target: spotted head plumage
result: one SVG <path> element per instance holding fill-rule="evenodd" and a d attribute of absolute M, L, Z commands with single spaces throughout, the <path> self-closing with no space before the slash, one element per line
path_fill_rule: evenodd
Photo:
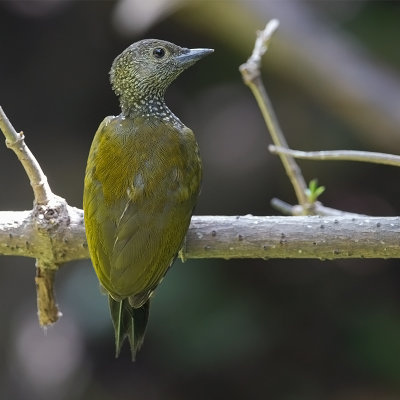
<path fill-rule="evenodd" d="M 169 85 L 185 70 L 201 58 L 214 51 L 210 49 L 193 49 L 183 48 L 167 41 L 152 39 L 147 39 L 133 43 L 114 60 L 110 73 L 110 79 L 114 92 L 119 96 L 122 113 L 126 116 L 138 114 L 145 116 L 154 114 L 163 117 L 170 112 L 164 102 L 164 94 Z"/>

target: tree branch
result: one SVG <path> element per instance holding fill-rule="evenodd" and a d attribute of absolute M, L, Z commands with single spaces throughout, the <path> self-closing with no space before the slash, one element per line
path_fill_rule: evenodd
<path fill-rule="evenodd" d="M 374 163 L 399 167 L 400 165 L 400 156 L 386 153 L 373 152 L 350 150 L 319 151 L 312 151 L 308 152 L 296 150 L 278 146 L 270 145 L 269 148 L 270 152 L 274 154 L 284 154 L 289 155 L 295 158 L 314 160 L 342 160 Z"/>
<path fill-rule="evenodd" d="M 239 68 L 245 83 L 251 89 L 261 111 L 275 146 L 269 146 L 275 149 L 281 149 L 275 153 L 278 154 L 295 191 L 299 205 L 291 206 L 281 200 L 273 199 L 271 205 L 286 214 L 295 215 L 312 215 L 331 216 L 346 215 L 351 218 L 358 214 L 349 213 L 324 206 L 319 202 L 310 202 L 307 196 L 307 187 L 300 168 L 296 162 L 283 133 L 280 127 L 271 103 L 261 78 L 261 59 L 267 50 L 269 42 L 273 34 L 279 25 L 279 21 L 274 19 L 268 23 L 263 31 L 257 32 L 257 37 L 253 51 L 246 63 L 241 65 Z"/>
<path fill-rule="evenodd" d="M 6 138 L 6 146 L 14 152 L 23 166 L 28 177 L 34 193 L 35 203 L 38 204 L 47 204 L 54 195 L 53 194 L 48 183 L 47 178 L 43 172 L 39 164 L 34 156 L 26 145 L 24 140 L 24 136 L 22 131 L 18 133 L 14 128 L 5 114 L 1 106 L 0 107 L 0 128 L 3 132 Z"/>
<path fill-rule="evenodd" d="M 63 235 L 67 230 L 71 220 L 76 216 L 75 210 L 67 204 L 64 199 L 52 193 L 46 177 L 36 159 L 26 144 L 22 131 L 18 134 L 0 106 L 0 128 L 6 138 L 6 146 L 14 151 L 23 166 L 28 177 L 34 193 L 34 206 L 32 211 L 28 213 L 9 213 L 23 218 L 23 223 L 13 219 L 4 230 L 6 232 L 16 225 L 16 231 L 8 233 L 8 241 L 0 242 L 3 247 L 13 249 L 25 253 L 21 246 L 25 247 L 29 251 L 34 249 L 37 268 L 36 286 L 39 322 L 43 326 L 54 323 L 61 314 L 57 309 L 54 292 L 54 273 L 58 268 L 63 253 L 58 254 L 58 245 L 53 243 L 67 240 Z M 24 240 L 24 244 L 13 246 L 12 242 L 15 235 Z M 58 238 L 54 231 L 62 235 Z M 0 237 L 4 235 L 1 231 Z"/>
<path fill-rule="evenodd" d="M 53 270 L 52 266 L 71 261 L 89 257 L 86 240 L 83 217 L 83 210 L 71 206 L 67 206 L 68 217 L 63 216 L 64 212 L 60 213 L 58 208 L 45 207 L 38 216 L 34 211 L 17 211 L 13 212 L 5 211 L 0 211 L 0 254 L 5 255 L 12 255 L 23 256 L 43 259 L 42 264 Z M 49 230 L 50 239 L 46 239 L 43 234 Z M 42 222 L 38 228 L 38 220 Z"/>
<path fill-rule="evenodd" d="M 261 59 L 267 50 L 269 42 L 273 34 L 279 26 L 279 21 L 273 18 L 266 26 L 264 30 L 257 33 L 257 37 L 252 54 L 246 63 L 242 64 L 239 68 L 245 84 L 249 87 L 255 97 L 271 136 L 272 140 L 277 147 L 289 148 L 281 129 L 269 98 L 262 81 L 260 69 L 261 65 Z M 299 203 L 306 211 L 308 203 L 306 193 L 307 186 L 303 177 L 300 169 L 293 157 L 284 153 L 280 153 L 279 155 L 286 172 L 294 188 Z"/>
<path fill-rule="evenodd" d="M 287 217 L 265 217 L 245 216 L 229 217 L 223 216 L 201 217 L 193 217 L 191 227 L 187 236 L 187 258 L 223 258 L 227 259 L 238 258 L 308 258 L 327 259 L 350 258 L 400 258 L 398 239 L 400 232 L 400 217 L 331 217 L 309 216 Z"/>
<path fill-rule="evenodd" d="M 193 216 L 186 241 L 184 258 L 221 258 L 225 259 L 242 258 L 305 258 L 328 259 L 355 258 L 400 258 L 400 248 L 398 241 L 400 230 L 400 217 L 358 217 L 341 216 L 331 217 L 309 216 L 286 217 L 266 216 L 249 216 Z M 36 231 L 31 212 L 0 212 L 0 254 L 24 256 L 38 258 L 43 252 L 46 245 Z M 71 208 L 75 219 L 68 224 L 59 224 L 54 228 L 52 241 L 54 258 L 52 262 L 57 264 L 89 257 L 83 222 L 83 211 Z"/>

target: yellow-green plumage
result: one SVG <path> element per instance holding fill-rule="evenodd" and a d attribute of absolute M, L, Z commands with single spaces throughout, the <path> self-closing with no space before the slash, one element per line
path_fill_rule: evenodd
<path fill-rule="evenodd" d="M 88 161 L 85 189 L 85 206 L 86 219 L 89 223 L 87 236 L 89 243 L 96 243 L 95 249 L 91 254 L 97 274 L 106 290 L 116 299 L 135 295 L 134 305 L 141 305 L 144 300 L 136 300 L 155 288 L 175 256 L 184 238 L 197 197 L 201 178 L 201 166 L 194 134 L 186 128 L 179 132 L 173 126 L 162 123 L 149 126 L 145 120 L 130 120 L 120 116 L 106 119 L 100 127 L 94 139 Z"/>
<path fill-rule="evenodd" d="M 111 72 L 111 80 L 115 91 L 120 97 L 122 113 L 118 116 L 105 118 L 98 129 L 90 150 L 85 177 L 84 202 L 85 223 L 90 254 L 94 268 L 101 284 L 110 295 L 110 309 L 116 337 L 116 354 L 118 355 L 125 337 L 130 341 L 133 360 L 142 343 L 147 323 L 150 296 L 160 282 L 181 248 L 200 189 L 201 175 L 201 163 L 197 145 L 193 132 L 183 124 L 166 106 L 163 99 L 164 90 L 183 70 L 211 51 L 207 49 L 188 50 L 163 41 L 145 40 L 132 45 L 115 60 Z M 159 48 L 164 53 L 160 61 Z"/>

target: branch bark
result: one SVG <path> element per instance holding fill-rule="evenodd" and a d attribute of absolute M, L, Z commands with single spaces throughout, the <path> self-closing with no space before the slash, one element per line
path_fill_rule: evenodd
<path fill-rule="evenodd" d="M 248 216 L 193 216 L 187 237 L 183 258 L 221 258 L 225 259 L 244 258 L 303 258 L 326 259 L 361 258 L 400 258 L 399 238 L 400 234 L 400 217 L 375 217 L 359 216 L 355 217 L 343 216 L 331 217 L 309 216 L 286 217 L 246 215 Z M 24 256 L 38 258 L 43 255 L 45 243 L 36 229 L 31 211 L 21 212 L 0 212 L 0 254 Z M 78 259 L 89 258 L 83 222 L 83 211 L 71 207 L 72 220 L 55 224 L 52 234 L 53 258 L 52 263 L 59 264 Z"/>

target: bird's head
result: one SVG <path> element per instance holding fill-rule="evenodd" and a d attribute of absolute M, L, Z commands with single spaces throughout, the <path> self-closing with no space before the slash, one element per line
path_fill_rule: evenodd
<path fill-rule="evenodd" d="M 193 49 L 183 48 L 169 42 L 155 39 L 146 39 L 134 43 L 126 49 L 114 60 L 110 73 L 110 78 L 113 89 L 120 99 L 122 111 L 125 113 L 140 104 L 153 99 L 162 99 L 167 88 L 179 75 L 183 71 L 205 56 L 213 52 L 213 49 Z"/>

